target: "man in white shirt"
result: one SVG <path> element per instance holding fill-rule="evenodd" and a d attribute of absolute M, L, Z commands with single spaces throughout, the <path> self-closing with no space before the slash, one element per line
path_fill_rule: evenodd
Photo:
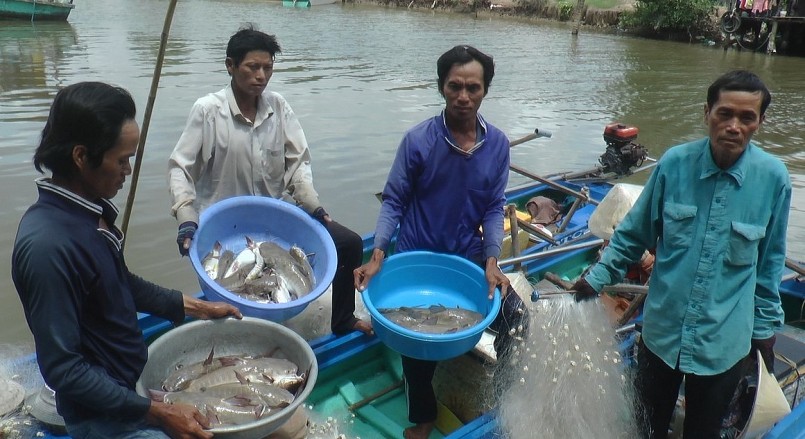
<path fill-rule="evenodd" d="M 358 234 L 332 220 L 323 207 L 313 186 L 308 144 L 298 119 L 285 99 L 279 94 L 265 89 L 273 73 L 275 54 L 281 51 L 275 37 L 248 27 L 240 30 L 230 38 L 226 53 L 226 67 L 232 79 L 230 84 L 221 91 L 209 94 L 197 100 L 191 110 L 185 129 L 169 159 L 169 184 L 172 201 L 172 212 L 179 224 L 177 243 L 181 254 L 186 256 L 198 223 L 199 213 L 217 201 L 234 196 L 249 195 L 262 195 L 284 200 L 300 207 L 321 222 L 332 236 L 337 249 L 338 265 L 332 286 L 333 296 L 331 329 L 337 335 L 357 330 L 370 334 L 371 325 L 354 317 L 355 297 L 352 272 L 362 262 L 362 240 Z"/>

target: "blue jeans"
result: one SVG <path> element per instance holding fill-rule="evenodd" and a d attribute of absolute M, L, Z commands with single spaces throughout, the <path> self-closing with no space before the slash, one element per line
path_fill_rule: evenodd
<path fill-rule="evenodd" d="M 168 435 L 158 428 L 149 425 L 142 421 L 118 421 L 101 418 L 86 420 L 73 424 L 67 423 L 66 428 L 69 435 L 74 439 L 170 439 Z"/>

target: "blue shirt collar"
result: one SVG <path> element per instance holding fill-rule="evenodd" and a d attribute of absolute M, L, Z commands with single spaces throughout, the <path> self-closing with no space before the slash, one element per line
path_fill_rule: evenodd
<path fill-rule="evenodd" d="M 723 170 L 715 164 L 712 154 L 710 140 L 705 141 L 705 147 L 702 152 L 700 179 L 705 179 L 713 175 L 724 172 L 735 180 L 739 187 L 742 185 L 747 172 L 750 160 L 749 156 L 753 154 L 755 146 L 750 142 L 744 151 L 735 163 L 730 168 Z"/>
<path fill-rule="evenodd" d="M 476 127 L 477 136 L 476 137 L 476 143 L 473 147 L 466 151 L 461 148 L 454 139 L 450 131 L 446 125 L 446 120 L 444 116 L 444 111 L 443 109 L 439 117 L 441 120 L 441 124 L 444 130 L 444 138 L 449 145 L 456 151 L 465 156 L 470 156 L 484 144 L 486 140 L 487 127 L 485 121 L 480 113 L 476 113 L 477 122 Z"/>
<path fill-rule="evenodd" d="M 62 202 L 75 208 L 94 218 L 103 218 L 111 229 L 111 233 L 105 230 L 101 229 L 119 249 L 122 243 L 124 233 L 114 224 L 119 213 L 118 209 L 112 201 L 107 199 L 100 199 L 95 202 L 91 202 L 61 186 L 53 184 L 50 178 L 43 177 L 35 180 L 37 187 L 41 193 L 47 193 L 53 195 Z"/>

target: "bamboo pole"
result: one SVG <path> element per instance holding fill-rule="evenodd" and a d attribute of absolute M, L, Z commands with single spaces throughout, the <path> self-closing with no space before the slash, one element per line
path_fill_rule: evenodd
<path fill-rule="evenodd" d="M 160 78 L 169 32 L 177 1 L 178 0 L 170 0 L 166 14 L 160 41 L 160 45 L 147 103 L 143 119 L 138 147 L 131 179 L 131 187 L 128 196 L 121 229 L 124 235 L 124 245 L 127 230 L 134 202 L 139 174 L 141 168 L 146 140 L 152 111 Z"/>

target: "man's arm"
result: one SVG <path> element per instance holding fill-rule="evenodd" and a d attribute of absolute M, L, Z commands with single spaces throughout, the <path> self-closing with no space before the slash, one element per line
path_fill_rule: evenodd
<path fill-rule="evenodd" d="M 184 130 L 169 159 L 168 168 L 169 189 L 172 203 L 171 214 L 176 217 L 179 224 L 190 222 L 198 224 L 199 220 L 199 214 L 193 206 L 196 196 L 195 184 L 199 179 L 212 153 L 212 144 L 205 132 L 205 108 L 197 101 L 192 108 Z"/>
<path fill-rule="evenodd" d="M 80 312 L 82 289 L 75 279 L 77 275 L 64 250 L 53 250 L 53 246 L 43 246 L 32 243 L 23 245 L 19 253 L 15 252 L 14 265 L 14 282 L 20 296 L 28 323 L 35 340 L 37 359 L 45 381 L 55 390 L 69 399 L 80 401 L 85 406 L 100 413 L 106 413 L 114 418 L 131 420 L 142 419 L 150 406 L 149 400 L 120 385 L 85 360 L 81 347 Z"/>
<path fill-rule="evenodd" d="M 281 99 L 276 110 L 279 114 L 285 135 L 284 145 L 285 155 L 285 168 L 284 183 L 294 200 L 302 209 L 311 214 L 321 207 L 318 195 L 314 188 L 313 183 L 312 171 L 310 162 L 311 158 L 307 141 L 299 120 L 287 102 Z"/>
<path fill-rule="evenodd" d="M 785 241 L 792 193 L 790 182 L 786 177 L 786 184 L 775 194 L 771 217 L 766 230 L 766 236 L 760 241 L 757 269 L 757 282 L 755 294 L 755 316 L 752 340 L 761 340 L 771 338 L 774 334 L 775 330 L 779 330 L 782 326 L 784 318 L 779 291 L 779 286 L 785 261 L 786 249 Z"/>

